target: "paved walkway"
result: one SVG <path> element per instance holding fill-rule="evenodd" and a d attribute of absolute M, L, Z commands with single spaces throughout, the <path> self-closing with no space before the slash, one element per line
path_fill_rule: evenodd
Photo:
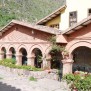
<path fill-rule="evenodd" d="M 13 74 L 7 72 L 2 69 L 0 69 L 0 77 L 3 79 L 0 79 L 0 91 L 70 91 L 68 88 L 67 84 L 64 82 L 59 82 L 54 80 L 46 79 L 46 78 L 38 80 L 39 81 L 28 81 L 30 80 L 26 77 L 20 76 Z"/>

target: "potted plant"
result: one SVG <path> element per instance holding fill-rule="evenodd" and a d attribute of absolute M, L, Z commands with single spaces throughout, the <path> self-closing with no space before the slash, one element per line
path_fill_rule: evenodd
<path fill-rule="evenodd" d="M 69 56 L 69 52 L 66 50 L 65 49 L 62 53 L 63 56 Z"/>

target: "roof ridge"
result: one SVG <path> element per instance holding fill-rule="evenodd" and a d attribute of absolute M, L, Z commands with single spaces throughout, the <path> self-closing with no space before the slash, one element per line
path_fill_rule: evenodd
<path fill-rule="evenodd" d="M 13 20 L 1 29 L 1 32 L 4 32 L 11 27 L 16 24 L 17 24 L 30 28 L 44 32 L 52 34 L 58 34 L 59 32 L 59 30 L 57 29 L 51 28 L 47 26 L 39 25 L 38 25 L 34 23 L 25 22 L 17 20 Z"/>

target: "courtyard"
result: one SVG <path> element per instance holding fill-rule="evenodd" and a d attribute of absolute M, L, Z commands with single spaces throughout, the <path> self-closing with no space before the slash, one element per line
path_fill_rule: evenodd
<path fill-rule="evenodd" d="M 58 81 L 45 78 L 37 80 L 38 81 L 30 81 L 29 78 L 21 75 L 17 75 L 10 73 L 12 72 L 6 71 L 0 67 L 0 71 L 1 69 L 0 74 L 0 79 L 1 77 L 0 82 L 0 91 L 70 91 L 68 87 L 66 82 L 60 82 Z"/>

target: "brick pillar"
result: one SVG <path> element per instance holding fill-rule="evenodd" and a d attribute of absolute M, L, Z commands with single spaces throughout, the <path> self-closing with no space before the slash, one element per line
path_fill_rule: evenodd
<path fill-rule="evenodd" d="M 0 60 L 3 60 L 4 58 L 4 53 L 2 51 L 0 54 Z"/>
<path fill-rule="evenodd" d="M 63 66 L 63 76 L 67 74 L 72 73 L 72 68 L 73 60 L 70 58 L 66 59 L 64 59 L 62 60 Z"/>
<path fill-rule="evenodd" d="M 20 54 L 16 54 L 16 65 L 22 65 L 22 55 Z"/>
<path fill-rule="evenodd" d="M 51 61 L 47 61 L 48 69 L 51 69 Z"/>
<path fill-rule="evenodd" d="M 42 64 L 42 68 L 45 69 L 47 67 L 47 63 L 46 58 L 43 58 Z"/>
<path fill-rule="evenodd" d="M 50 69 L 51 67 L 51 56 L 50 55 L 46 55 L 46 57 L 44 54 L 43 59 L 43 69 Z"/>
<path fill-rule="evenodd" d="M 28 55 L 27 60 L 27 65 L 31 65 L 30 66 L 34 67 L 35 56 L 30 57 L 32 56 L 29 57 Z"/>
<path fill-rule="evenodd" d="M 6 53 L 6 57 L 7 59 L 11 59 L 12 57 L 12 53 Z"/>

